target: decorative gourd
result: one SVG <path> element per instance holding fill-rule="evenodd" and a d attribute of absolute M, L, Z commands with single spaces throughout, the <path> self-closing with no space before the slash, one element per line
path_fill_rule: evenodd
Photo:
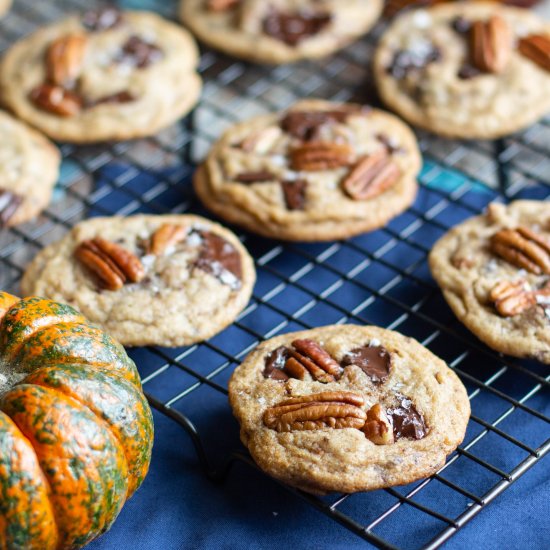
<path fill-rule="evenodd" d="M 153 425 L 151 411 L 141 389 L 140 379 L 135 366 L 123 347 L 69 306 L 36 297 L 21 299 L 0 291 L 0 549 L 44 550 L 81 547 L 110 528 L 125 502 L 141 484 L 148 470 L 153 440 Z"/>

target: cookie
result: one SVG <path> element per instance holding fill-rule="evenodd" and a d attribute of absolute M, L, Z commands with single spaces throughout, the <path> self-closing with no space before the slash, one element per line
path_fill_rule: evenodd
<path fill-rule="evenodd" d="M 33 218 L 41 212 L 50 202 L 53 188 L 59 176 L 60 154 L 56 147 L 43 136 L 23 123 L 0 111 L 0 228 L 17 225 Z"/>
<path fill-rule="evenodd" d="M 195 174 L 194 183 L 197 194 L 205 205 L 223 219 L 265 236 L 286 240 L 319 241 L 344 238 L 381 227 L 408 207 L 414 200 L 417 189 L 416 177 L 422 163 L 415 137 L 409 128 L 397 118 L 385 112 L 367 107 L 316 100 L 305 100 L 297 103 L 286 112 L 259 116 L 230 128 L 213 147 L 206 160 Z"/>
<path fill-rule="evenodd" d="M 253 261 L 235 235 L 219 225 L 200 217 L 189 215 L 137 215 L 130 217 L 95 218 L 79 223 L 61 240 L 44 248 L 29 265 L 22 279 L 21 288 L 25 295 L 38 295 L 69 303 L 103 328 L 124 345 L 131 346 L 155 345 L 166 346 L 184 346 L 204 340 L 216 334 L 232 322 L 249 301 L 255 280 Z"/>
<path fill-rule="evenodd" d="M 112 140 L 122 140 L 151 135 L 172 123 L 189 111 L 197 101 L 201 90 L 201 81 L 195 71 L 198 61 L 198 51 L 192 38 L 186 31 L 154 14 L 147 12 L 120 12 L 113 8 L 106 8 L 102 10 L 72 17 L 42 29 L 17 43 L 7 52 L 0 67 L 0 91 L 4 103 L 20 117 L 56 140 L 85 143 Z"/>
<path fill-rule="evenodd" d="M 521 200 L 507 205 L 492 203 L 484 215 L 474 217 L 453 228 L 437 242 L 429 256 L 430 268 L 435 279 L 443 291 L 444 297 L 459 320 L 480 339 L 493 349 L 512 356 L 533 358 L 550 365 L 550 202 Z"/>
<path fill-rule="evenodd" d="M 0 16 L 3 16 L 9 9 L 11 5 L 11 0 L 0 0 Z"/>
<path fill-rule="evenodd" d="M 352 492 L 371 490 L 409 483 L 432 474 L 444 464 L 446 456 L 456 448 L 463 439 L 470 412 L 469 401 L 464 387 L 456 375 L 438 358 L 416 341 L 399 333 L 373 326 L 337 325 L 278 336 L 263 343 L 254 350 L 235 371 L 229 383 L 229 397 L 232 409 L 240 425 L 241 439 L 258 465 L 271 476 L 307 492 L 322 494 L 333 491 Z"/>
<path fill-rule="evenodd" d="M 382 37 L 375 54 L 374 67 L 376 82 L 382 99 L 392 109 L 412 124 L 445 136 L 472 139 L 487 139 L 500 137 L 524 128 L 535 122 L 550 110 L 550 25 L 531 12 L 494 3 L 475 2 L 439 5 L 431 8 L 408 11 L 397 17 Z"/>
<path fill-rule="evenodd" d="M 201 41 L 226 53 L 255 62 L 271 64 L 283 64 L 306 58 L 316 58 L 326 56 L 340 49 L 368 31 L 381 14 L 383 0 L 271 0 L 267 2 L 263 0 L 182 0 L 180 6 L 181 19 Z"/>

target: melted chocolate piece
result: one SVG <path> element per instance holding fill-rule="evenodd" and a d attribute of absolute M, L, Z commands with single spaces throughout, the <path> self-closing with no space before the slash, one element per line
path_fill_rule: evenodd
<path fill-rule="evenodd" d="M 199 231 L 193 230 L 192 232 L 198 233 L 202 241 L 198 259 L 195 264 L 196 267 L 214 276 L 224 284 L 229 286 L 235 291 L 241 287 L 242 273 L 242 268 L 241 255 L 234 246 L 222 237 L 214 233 L 206 231 Z"/>
<path fill-rule="evenodd" d="M 281 182 L 283 192 L 286 205 L 289 210 L 304 210 L 306 201 L 305 197 L 305 193 L 307 185 L 307 180 L 302 179 L 292 181 L 286 180 Z"/>
<path fill-rule="evenodd" d="M 410 399 L 402 395 L 397 395 L 400 402 L 398 407 L 388 409 L 387 413 L 392 420 L 394 437 L 397 439 L 406 438 L 418 440 L 423 438 L 427 433 L 427 429 L 423 417 L 417 410 Z"/>
<path fill-rule="evenodd" d="M 462 16 L 459 16 L 451 21 L 451 26 L 453 30 L 460 34 L 465 34 L 469 32 L 471 28 L 472 24 L 469 20 Z"/>
<path fill-rule="evenodd" d="M 121 104 L 131 102 L 137 100 L 130 92 L 126 91 L 122 91 L 108 96 L 103 97 L 93 101 L 88 101 L 85 106 L 87 108 L 92 108 L 98 105 L 105 104 Z"/>
<path fill-rule="evenodd" d="M 274 181 L 277 179 L 275 175 L 268 171 L 259 171 L 255 172 L 246 172 L 238 174 L 234 179 L 238 182 L 248 184 L 259 182 L 263 182 Z"/>
<path fill-rule="evenodd" d="M 5 227 L 10 220 L 12 218 L 23 201 L 23 197 L 20 196 L 10 191 L 0 189 L 0 228 Z"/>
<path fill-rule="evenodd" d="M 426 51 L 418 52 L 410 50 L 400 50 L 395 53 L 392 62 L 387 68 L 387 72 L 393 77 L 397 79 L 405 78 L 409 72 L 421 69 L 433 62 L 441 60 L 441 53 L 439 49 L 432 45 L 431 47 L 426 49 Z"/>
<path fill-rule="evenodd" d="M 280 346 L 265 357 L 265 367 L 263 373 L 263 377 L 281 381 L 285 381 L 290 378 L 284 370 L 285 364 L 289 356 L 289 349 L 285 346 Z"/>
<path fill-rule="evenodd" d="M 163 51 L 153 43 L 149 42 L 138 36 L 134 35 L 129 38 L 123 46 L 121 51 L 117 59 L 118 62 L 130 65 L 139 68 L 146 68 L 162 59 L 164 55 Z"/>
<path fill-rule="evenodd" d="M 118 27 L 123 23 L 123 15 L 121 11 L 114 7 L 110 6 L 107 6 L 97 10 L 91 10 L 84 13 L 81 19 L 82 25 L 88 30 L 92 32 L 98 32 Z"/>
<path fill-rule="evenodd" d="M 391 367 L 391 355 L 383 346 L 371 346 L 367 345 L 362 347 L 354 349 L 343 358 L 341 364 L 344 368 L 351 365 L 355 365 L 361 368 L 365 373 L 374 383 L 379 384 L 383 382 L 388 378 Z"/>
<path fill-rule="evenodd" d="M 330 23 L 332 16 L 328 13 L 311 13 L 303 11 L 296 13 L 283 13 L 272 9 L 263 20 L 263 29 L 264 33 L 291 46 L 295 46 L 304 39 L 311 37 L 317 34 Z"/>
<path fill-rule="evenodd" d="M 330 111 L 289 111 L 280 122 L 281 129 L 294 137 L 304 141 L 309 141 L 315 139 L 319 128 L 324 125 L 339 122 L 345 122 L 347 118 L 354 110 L 334 110 Z"/>

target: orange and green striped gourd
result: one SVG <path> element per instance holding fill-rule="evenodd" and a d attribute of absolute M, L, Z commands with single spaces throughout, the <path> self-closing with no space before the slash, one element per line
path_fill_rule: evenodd
<path fill-rule="evenodd" d="M 141 383 L 135 365 L 120 345 L 107 334 L 90 323 L 71 306 L 36 297 L 21 299 L 0 291 L 0 550 L 49 550 L 81 547 L 109 529 L 126 501 L 140 485 L 148 471 L 153 441 L 152 414 L 141 388 Z"/>

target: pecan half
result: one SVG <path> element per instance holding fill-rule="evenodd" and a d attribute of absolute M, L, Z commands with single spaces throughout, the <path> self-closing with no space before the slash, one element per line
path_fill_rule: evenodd
<path fill-rule="evenodd" d="M 539 304 L 544 305 L 550 304 L 550 284 L 538 290 L 529 290 L 529 286 L 525 280 L 522 279 L 517 281 L 501 281 L 494 286 L 490 293 L 490 298 L 494 303 L 496 309 L 499 314 L 504 317 L 509 317 L 518 315 L 526 311 Z"/>
<path fill-rule="evenodd" d="M 329 170 L 349 165 L 353 159 L 353 150 L 349 145 L 345 144 L 318 142 L 310 142 L 294 148 L 290 152 L 290 165 L 293 170 L 302 171 L 312 171 Z"/>
<path fill-rule="evenodd" d="M 268 355 L 265 360 L 266 366 L 263 377 L 279 380 L 285 380 L 291 377 L 301 380 L 308 379 L 310 375 L 314 380 L 324 383 L 332 382 L 340 376 L 343 370 L 337 362 L 317 343 L 309 339 L 298 339 L 292 342 L 292 348 L 281 346 Z M 274 372 L 277 368 L 281 373 Z"/>
<path fill-rule="evenodd" d="M 356 200 L 365 200 L 370 199 L 382 193 L 396 183 L 400 176 L 400 170 L 391 157 L 385 149 L 380 149 L 374 153 L 365 157 L 354 166 L 342 183 L 343 188 L 350 197 Z"/>
<path fill-rule="evenodd" d="M 506 20 L 496 14 L 487 21 L 476 21 L 472 24 L 471 31 L 471 40 L 472 60 L 475 67 L 483 71 L 493 73 L 499 73 L 503 71 L 507 65 L 510 59 L 512 51 L 512 33 L 509 25 Z"/>
<path fill-rule="evenodd" d="M 240 2 L 240 0 L 207 0 L 206 5 L 208 11 L 217 12 L 222 12 L 233 8 L 237 6 Z"/>
<path fill-rule="evenodd" d="M 149 254 L 158 255 L 164 254 L 169 248 L 174 246 L 185 239 L 187 235 L 187 229 L 183 226 L 174 224 L 166 223 L 154 232 L 150 239 L 149 245 L 147 250 Z"/>
<path fill-rule="evenodd" d="M 83 106 L 83 99 L 77 94 L 65 89 L 60 86 L 45 83 L 33 89 L 30 93 L 30 99 L 39 109 L 64 117 L 69 117 L 77 115 L 81 110 Z"/>
<path fill-rule="evenodd" d="M 393 428 L 391 420 L 382 408 L 380 404 L 376 404 L 367 411 L 367 416 L 366 421 L 362 429 L 366 437 L 376 445 L 384 445 L 393 444 L 395 440 L 393 432 Z"/>
<path fill-rule="evenodd" d="M 84 241 L 76 248 L 74 254 L 76 259 L 97 276 L 103 288 L 110 290 L 118 290 L 124 285 L 126 281 L 134 282 L 138 282 L 143 278 L 145 274 L 143 266 L 138 258 L 134 254 L 115 243 L 106 240 L 100 237 Z"/>
<path fill-rule="evenodd" d="M 510 263 L 535 274 L 550 274 L 550 240 L 547 238 L 524 226 L 520 226 L 514 229 L 503 229 L 494 234 L 490 240 L 490 247 L 491 251 Z"/>
<path fill-rule="evenodd" d="M 70 34 L 61 37 L 53 41 L 49 46 L 46 53 L 46 76 L 48 81 L 53 84 L 67 88 L 72 87 L 82 72 L 84 58 L 88 41 L 86 36 L 82 34 Z"/>
<path fill-rule="evenodd" d="M 545 35 L 540 34 L 538 35 L 532 34 L 520 40 L 518 46 L 520 53 L 544 69 L 550 72 L 550 37 Z"/>
<path fill-rule="evenodd" d="M 351 428 L 362 429 L 366 419 L 366 414 L 362 408 L 364 401 L 360 395 L 343 391 L 336 391 L 332 392 L 323 392 L 316 394 L 288 399 L 275 406 L 268 409 L 264 412 L 263 421 L 266 426 L 279 432 L 286 432 L 304 430 L 314 430 L 326 428 L 332 428 L 336 429 Z"/>

